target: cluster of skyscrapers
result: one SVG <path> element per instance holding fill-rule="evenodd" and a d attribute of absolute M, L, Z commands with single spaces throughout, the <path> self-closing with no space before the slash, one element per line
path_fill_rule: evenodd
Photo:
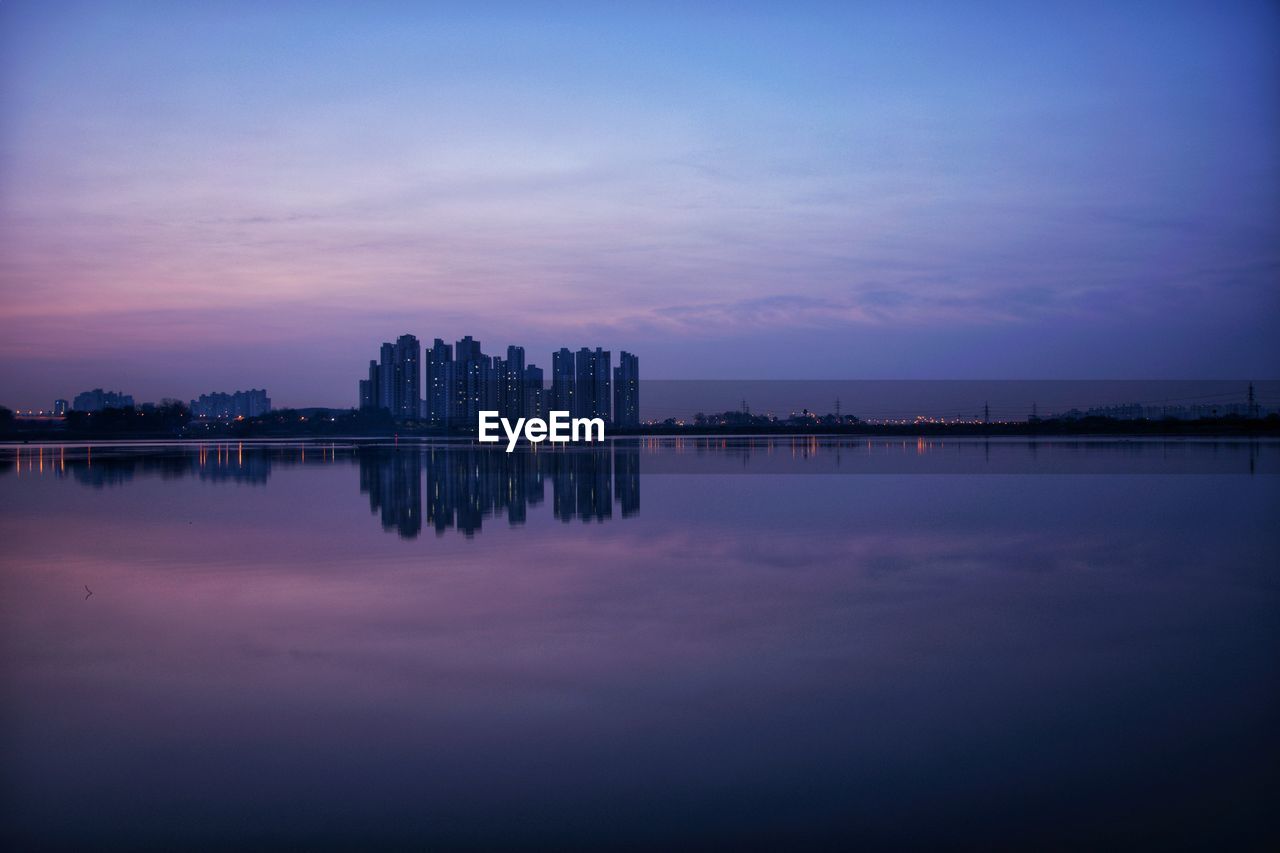
<path fill-rule="evenodd" d="M 220 392 L 204 394 L 189 403 L 192 417 L 215 419 L 228 419 L 256 417 L 267 413 L 271 408 L 271 402 L 265 389 L 251 389 L 247 391 L 237 391 L 231 394 Z"/>
<path fill-rule="evenodd" d="M 398 420 L 420 420 L 436 426 L 475 427 L 479 411 L 498 411 L 506 418 L 543 417 L 551 410 L 569 411 L 572 417 L 600 418 L 618 428 L 639 426 L 638 356 L 623 351 L 615 368 L 609 350 L 584 348 L 574 352 L 564 347 L 552 355 L 552 383 L 547 387 L 542 368 L 526 363 L 524 347 L 508 346 L 505 357 L 485 355 L 479 342 L 468 335 L 451 346 L 438 338 L 424 351 L 416 337 L 408 334 L 381 345 L 380 358 L 369 362 L 367 377 L 359 381 L 359 404 L 362 411 L 385 410 Z"/>
<path fill-rule="evenodd" d="M 120 392 L 104 391 L 101 387 L 88 391 L 82 392 L 74 397 L 71 408 L 77 411 L 92 412 L 100 411 L 107 408 L 130 408 L 135 405 L 133 396 Z M 55 412 L 59 407 L 55 403 Z"/>

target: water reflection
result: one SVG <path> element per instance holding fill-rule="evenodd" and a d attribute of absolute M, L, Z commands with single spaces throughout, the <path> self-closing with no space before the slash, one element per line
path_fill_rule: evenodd
<path fill-rule="evenodd" d="M 1275 561 L 1280 493 L 1275 442 L 960 442 L 914 439 L 877 441 L 680 439 L 511 456 L 455 443 L 0 447 L 0 693 L 0 835 L 11 849 L 579 849 L 716 847 L 939 849 L 964 839 L 983 849 L 1274 849 L 1274 769 L 1280 765 L 1280 642 Z"/>
<path fill-rule="evenodd" d="M 0 473 L 72 475 L 85 484 L 101 487 L 126 482 L 136 475 L 186 476 L 253 484 L 265 483 L 272 466 L 319 465 L 375 458 L 383 465 L 400 454 L 420 457 L 423 468 L 473 465 L 490 472 L 526 471 L 544 475 L 557 471 L 570 481 L 619 485 L 603 470 L 609 466 L 638 474 L 639 457 L 645 457 L 645 473 L 786 473 L 951 474 L 1011 473 L 1280 474 L 1280 440 L 1269 438 L 1014 437 L 1010 438 L 937 437 L 705 436 L 620 439 L 599 447 L 583 446 L 547 447 L 531 452 L 527 444 L 511 455 L 501 449 L 451 441 L 235 442 L 110 443 L 54 445 L 0 445 Z M 618 502 L 634 511 L 638 498 L 629 492 L 619 493 Z M 595 511 L 570 509 L 568 517 L 600 517 Z M 566 505 L 581 507 L 582 497 L 565 493 Z M 586 492 L 588 506 L 597 507 L 598 497 Z"/>
<path fill-rule="evenodd" d="M 275 469 L 338 465 L 357 466 L 359 488 L 385 530 L 413 540 L 427 527 L 442 535 L 452 529 L 470 537 L 481 531 L 486 518 L 504 517 L 512 527 L 526 522 L 529 508 L 544 504 L 549 484 L 553 517 L 561 521 L 602 522 L 613 518 L 615 502 L 623 519 L 640 512 L 640 446 L 633 442 L 615 442 L 603 446 L 510 454 L 468 444 L 262 445 L 239 443 L 134 447 L 121 445 L 15 448 L 0 471 L 68 479 L 96 489 L 124 486 L 138 477 L 169 479 L 192 477 L 205 482 L 265 486 Z"/>
<path fill-rule="evenodd" d="M 600 522 L 639 513 L 642 459 L 645 474 L 1280 474 L 1280 443 L 1272 439 L 1231 440 L 1090 438 L 988 439 L 739 436 L 623 439 L 599 446 L 525 447 L 514 453 L 468 443 L 443 441 L 310 443 L 287 442 L 49 445 L 0 447 L 0 474 L 63 478 L 97 489 L 123 486 L 142 476 L 263 487 L 275 470 L 325 466 L 357 467 L 358 486 L 384 530 L 412 540 L 428 527 L 441 536 L 452 529 L 473 538 L 488 519 L 505 517 L 508 526 L 524 525 L 531 510 L 549 502 L 552 517 L 561 521 Z"/>
<path fill-rule="evenodd" d="M 524 524 L 529 508 L 543 504 L 550 483 L 553 517 L 562 521 L 603 521 L 613 518 L 615 498 L 624 519 L 639 512 L 639 449 L 635 445 L 617 444 L 610 447 L 512 454 L 467 446 L 405 447 L 389 451 L 385 448 L 356 448 L 361 492 L 368 495 L 370 509 L 380 516 L 383 528 L 414 539 L 426 525 L 440 535 L 453 528 L 470 537 L 479 532 L 486 518 L 504 516 L 510 526 Z"/>

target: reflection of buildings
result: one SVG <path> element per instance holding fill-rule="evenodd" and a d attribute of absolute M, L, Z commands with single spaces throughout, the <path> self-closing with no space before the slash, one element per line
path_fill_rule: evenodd
<path fill-rule="evenodd" d="M 618 501 L 623 519 L 638 514 L 640 504 L 639 481 L 639 446 L 624 447 L 615 443 L 614 452 L 614 493 Z"/>
<path fill-rule="evenodd" d="M 257 485 L 266 483 L 270 475 L 273 459 L 267 453 L 245 452 L 242 442 L 233 444 L 228 443 L 205 447 L 198 457 L 196 472 L 201 480 L 216 482 L 227 481 Z"/>
<path fill-rule="evenodd" d="M 402 537 L 413 538 L 420 532 L 422 525 L 421 503 L 420 450 L 415 447 L 381 454 L 380 464 L 365 464 L 365 455 L 360 456 L 360 490 L 369 495 L 371 512 L 380 513 L 384 530 L 397 530 Z"/>
<path fill-rule="evenodd" d="M 424 523 L 440 534 L 453 527 L 469 537 L 479 531 L 487 517 L 504 516 L 512 526 L 526 522 L 528 508 L 543 503 L 548 479 L 551 483 L 553 515 L 560 520 L 602 521 L 611 518 L 615 493 L 625 518 L 639 511 L 639 446 L 616 444 L 611 448 L 571 449 L 549 451 L 508 453 L 470 446 L 431 446 L 395 449 L 366 447 L 358 451 L 361 490 L 369 495 L 371 511 L 380 513 L 384 529 L 394 529 L 405 538 L 417 537 Z"/>
<path fill-rule="evenodd" d="M 127 484 L 137 477 L 155 476 L 165 479 L 179 479 L 190 475 L 212 482 L 230 482 L 257 485 L 267 483 L 273 461 L 280 462 L 279 453 L 271 454 L 259 451 L 246 451 L 240 443 L 199 444 L 193 447 L 141 454 L 127 450 L 117 451 L 111 448 L 74 449 L 69 459 L 65 448 L 49 448 L 41 454 L 39 471 L 43 472 L 47 464 L 49 472 L 59 477 L 70 476 L 83 485 L 98 488 Z"/>
<path fill-rule="evenodd" d="M 568 453 L 552 454 L 551 475 L 553 479 L 553 507 L 555 517 L 566 523 L 576 517 L 585 521 L 594 520 L 602 521 L 612 516 L 611 455 L 608 447 Z"/>
<path fill-rule="evenodd" d="M 510 526 L 525 524 L 530 509 L 546 502 L 549 483 L 552 516 L 562 522 L 611 520 L 616 502 L 624 519 L 639 512 L 640 441 L 619 440 L 604 445 L 547 449 L 512 453 L 472 444 L 410 444 L 370 446 L 326 444 L 254 445 L 241 442 L 216 442 L 160 447 L 143 451 L 99 445 L 75 447 L 17 447 L 11 456 L 0 454 L 0 474 L 72 477 L 77 482 L 95 488 L 124 485 L 140 477 L 171 479 L 194 477 L 213 483 L 266 484 L 275 466 L 358 464 L 360 492 L 368 496 L 371 511 L 380 516 L 382 527 L 411 540 L 429 526 L 439 535 L 452 528 L 470 537 L 482 529 L 485 519 L 504 516 Z"/>
<path fill-rule="evenodd" d="M 106 445 L 75 445 L 16 447 L 11 455 L 0 454 L 0 474 L 13 469 L 19 476 L 35 475 L 71 478 L 84 485 L 97 488 L 127 484 L 136 478 L 149 477 L 176 479 L 191 477 L 215 483 L 225 482 L 249 485 L 265 485 L 274 466 L 318 465 L 337 461 L 338 452 L 334 445 L 283 445 L 268 447 L 248 445 L 242 442 L 203 442 L 139 449 L 135 447 Z"/>

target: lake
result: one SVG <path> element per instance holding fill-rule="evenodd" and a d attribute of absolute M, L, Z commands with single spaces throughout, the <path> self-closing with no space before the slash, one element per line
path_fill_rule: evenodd
<path fill-rule="evenodd" d="M 883 846 L 1265 848 L 1279 842 L 1280 740 L 1280 442 L 1269 440 L 754 438 L 619 439 L 601 446 L 514 452 L 455 441 L 39 445 L 0 447 L 0 689 L 0 838 L 8 849 L 249 847 L 576 848 Z"/>

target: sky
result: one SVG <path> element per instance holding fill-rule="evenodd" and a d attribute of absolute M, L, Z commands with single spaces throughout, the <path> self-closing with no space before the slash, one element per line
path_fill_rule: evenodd
<path fill-rule="evenodd" d="M 383 339 L 476 336 L 492 354 L 521 343 L 529 360 L 548 368 L 552 349 L 590 345 L 638 353 L 645 378 L 1160 378 L 1275 378 L 1280 347 L 1280 6 L 1270 3 L 752 3 L 650 4 L 3 2 L 0 21 L 0 404 L 27 409 L 101 385 L 148 399 L 266 386 L 277 405 L 355 405 L 357 381 Z"/>

